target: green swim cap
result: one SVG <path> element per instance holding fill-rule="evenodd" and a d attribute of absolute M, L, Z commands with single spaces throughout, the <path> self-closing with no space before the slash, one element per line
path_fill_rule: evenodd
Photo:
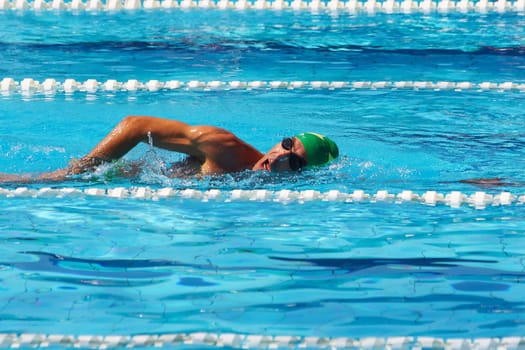
<path fill-rule="evenodd" d="M 338 157 L 339 151 L 336 143 L 327 137 L 319 134 L 310 132 L 306 132 L 293 136 L 301 141 L 306 151 L 307 161 L 307 167 L 323 165 Z"/>

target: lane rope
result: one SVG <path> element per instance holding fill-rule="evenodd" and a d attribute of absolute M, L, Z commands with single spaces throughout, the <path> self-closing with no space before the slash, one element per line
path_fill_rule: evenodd
<path fill-rule="evenodd" d="M 144 82 L 133 79 L 123 82 L 112 79 L 102 82 L 92 79 L 88 79 L 82 82 L 74 79 L 67 79 L 60 81 L 50 78 L 40 81 L 30 78 L 17 81 L 12 78 L 7 77 L 0 80 L 0 96 L 10 96 L 20 94 L 24 96 L 31 96 L 35 94 L 43 94 L 47 96 L 53 96 L 60 93 L 71 94 L 78 92 L 93 94 L 100 92 L 130 92 L 187 91 L 216 91 L 261 90 L 265 91 L 278 90 L 282 91 L 291 90 L 391 90 L 436 91 L 468 91 L 525 92 L 525 83 L 509 82 L 482 82 L 478 83 L 465 81 L 461 82 L 447 81 L 342 81 L 207 81 L 192 80 L 188 81 L 171 80 L 167 81 L 151 80 Z"/>
<path fill-rule="evenodd" d="M 463 0 L 454 1 L 450 0 L 385 0 L 381 1 L 373 0 L 364 1 L 352 0 L 343 1 L 339 0 L 311 0 L 307 1 L 301 0 L 215 0 L 108 0 L 104 1 L 100 0 L 72 0 L 66 2 L 62 0 L 0 0 L 0 10 L 11 10 L 22 11 L 26 10 L 41 11 L 45 10 L 64 11 L 116 11 L 145 9 L 149 10 L 158 9 L 171 9 L 175 8 L 188 9 L 198 8 L 202 9 L 239 10 L 286 10 L 318 12 L 322 11 L 339 12 L 346 12 L 353 15 L 358 14 L 368 14 L 383 13 L 387 14 L 400 13 L 410 14 L 415 13 L 440 13 L 444 14 L 456 12 L 461 13 L 496 13 L 525 12 L 525 0 L 498 0 L 494 1 L 484 0 L 475 1 Z"/>
<path fill-rule="evenodd" d="M 313 190 L 304 190 L 300 191 L 284 190 L 275 191 L 262 189 L 256 190 L 244 190 L 240 189 L 228 190 L 211 189 L 203 191 L 192 189 L 177 189 L 169 187 L 155 189 L 144 187 L 88 188 L 84 189 L 72 188 L 54 188 L 48 187 L 37 189 L 22 187 L 11 189 L 0 187 L 0 198 L 75 198 L 98 197 L 125 199 L 158 200 L 176 199 L 206 202 L 273 202 L 288 203 L 327 202 L 364 203 L 391 203 L 398 204 L 412 202 L 431 206 L 444 205 L 456 208 L 463 206 L 471 206 L 477 209 L 483 209 L 490 206 L 525 205 L 525 195 L 517 195 L 506 191 L 496 194 L 490 194 L 482 191 L 466 194 L 459 191 L 452 191 L 445 194 L 434 191 L 427 191 L 420 195 L 410 190 L 404 190 L 398 193 L 391 193 L 386 190 L 380 190 L 375 193 L 368 193 L 362 190 L 355 190 L 351 193 L 342 192 L 338 190 L 331 190 L 324 192 Z"/>
<path fill-rule="evenodd" d="M 169 347 L 182 345 L 224 347 L 248 349 L 292 349 L 296 348 L 321 349 L 438 349 L 488 350 L 493 349 L 519 349 L 525 346 L 525 338 L 517 336 L 513 337 L 489 338 L 443 338 L 419 336 L 415 337 L 406 336 L 382 338 L 378 337 L 349 338 L 341 337 L 287 336 L 249 335 L 229 333 L 218 333 L 196 332 L 194 333 L 180 333 L 152 335 L 85 335 L 14 333 L 0 333 L 0 348 L 29 348 L 60 346 L 58 347 L 89 349 L 133 348 L 138 347 Z"/>

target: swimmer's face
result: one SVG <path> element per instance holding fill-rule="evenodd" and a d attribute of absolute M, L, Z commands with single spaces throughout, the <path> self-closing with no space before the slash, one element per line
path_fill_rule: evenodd
<path fill-rule="evenodd" d="M 295 138 L 285 138 L 273 147 L 254 165 L 253 170 L 263 170 L 275 172 L 292 171 L 301 171 L 306 165 L 306 154 L 305 149 L 301 142 Z"/>

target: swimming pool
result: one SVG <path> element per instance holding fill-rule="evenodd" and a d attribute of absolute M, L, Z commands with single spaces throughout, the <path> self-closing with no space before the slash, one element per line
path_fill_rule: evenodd
<path fill-rule="evenodd" d="M 163 166 L 181 157 L 141 145 L 125 158 L 146 161 L 147 167 L 134 178 L 118 177 L 110 165 L 82 178 L 57 183 L 5 184 L 0 191 L 1 346 L 148 347 L 152 346 L 313 348 L 384 347 L 482 348 L 519 346 L 523 332 L 524 218 L 522 168 L 525 128 L 522 118 L 525 86 L 524 21 L 518 2 L 477 3 L 463 12 L 458 4 L 447 11 L 389 11 L 379 5 L 373 15 L 363 8 L 353 12 L 346 7 L 337 10 L 252 9 L 244 10 L 208 8 L 61 10 L 35 9 L 36 3 L 17 2 L 1 4 L 0 131 L 1 172 L 20 173 L 54 170 L 87 153 L 124 115 L 143 114 L 177 118 L 192 124 L 213 124 L 231 130 L 263 152 L 284 137 L 307 129 L 325 133 L 338 142 L 342 157 L 325 169 L 285 175 L 244 173 L 203 178 L 169 179 L 162 175 Z M 458 181 L 462 179 L 504 177 L 502 186 L 481 187 Z"/>

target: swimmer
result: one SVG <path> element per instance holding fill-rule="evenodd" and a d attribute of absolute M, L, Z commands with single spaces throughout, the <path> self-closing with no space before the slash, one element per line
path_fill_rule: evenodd
<path fill-rule="evenodd" d="M 338 157 L 338 146 L 326 136 L 308 132 L 285 138 L 270 149 L 265 155 L 227 130 L 212 126 L 192 126 L 180 121 L 146 116 L 128 116 L 121 121 L 91 152 L 79 160 L 73 162 L 68 167 L 36 176 L 22 175 L 0 174 L 0 182 L 61 181 L 68 177 L 92 171 L 101 164 L 119 159 L 140 143 L 151 143 L 154 147 L 185 154 L 189 157 L 183 162 L 193 169 L 194 173 L 206 175 L 230 173 L 246 170 L 279 172 L 288 171 L 300 171 L 307 168 L 321 166 Z"/>

